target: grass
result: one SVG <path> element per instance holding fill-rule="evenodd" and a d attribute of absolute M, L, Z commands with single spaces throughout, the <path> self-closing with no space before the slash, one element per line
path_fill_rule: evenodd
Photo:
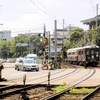
<path fill-rule="evenodd" d="M 71 95 L 72 94 L 85 93 L 89 93 L 93 91 L 95 89 L 93 88 L 83 88 L 85 87 L 81 88 L 77 89 L 79 88 L 73 88 L 69 91 Z M 56 93 L 61 91 L 69 87 L 65 84 L 64 85 L 56 86 L 58 87 L 51 89 L 54 90 Z"/>
<path fill-rule="evenodd" d="M 56 93 L 61 91 L 69 87 L 66 85 L 59 85 L 61 86 L 56 86 L 58 87 L 54 88 L 53 89 Z"/>
<path fill-rule="evenodd" d="M 70 93 L 74 94 L 72 93 L 76 94 L 83 93 L 89 93 L 93 91 L 95 89 L 93 88 L 82 88 L 78 89 L 76 88 L 72 88 L 70 91 Z"/>

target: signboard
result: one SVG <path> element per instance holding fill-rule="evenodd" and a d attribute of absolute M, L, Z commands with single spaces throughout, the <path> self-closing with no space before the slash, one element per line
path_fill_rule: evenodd
<path fill-rule="evenodd" d="M 16 46 L 23 47 L 28 46 L 28 44 L 24 43 L 16 43 Z"/>

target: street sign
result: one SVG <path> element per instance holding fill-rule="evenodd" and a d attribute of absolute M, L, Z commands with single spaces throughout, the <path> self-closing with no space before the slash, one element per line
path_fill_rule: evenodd
<path fill-rule="evenodd" d="M 28 46 L 28 44 L 24 43 L 16 43 L 16 46 L 23 47 Z"/>

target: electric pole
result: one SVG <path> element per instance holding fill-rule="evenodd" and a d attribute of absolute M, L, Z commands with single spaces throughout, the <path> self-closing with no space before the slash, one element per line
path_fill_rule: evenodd
<path fill-rule="evenodd" d="M 55 29 L 55 33 L 54 31 L 55 37 L 55 60 L 54 58 L 55 62 L 55 67 L 57 67 L 57 21 L 56 19 L 54 23 L 55 27 L 54 25 Z"/>
<path fill-rule="evenodd" d="M 62 42 L 62 63 L 64 59 L 64 53 L 63 55 L 64 49 L 64 18 L 63 20 L 63 31 Z"/>
<path fill-rule="evenodd" d="M 96 6 L 96 45 L 97 43 L 97 33 L 98 21 L 98 3 Z"/>
<path fill-rule="evenodd" d="M 50 49 L 50 31 L 48 32 L 49 34 L 49 51 L 48 58 L 50 59 L 51 52 Z"/>
<path fill-rule="evenodd" d="M 46 64 L 46 56 L 45 52 L 46 54 L 45 49 L 45 43 L 43 48 L 44 52 L 43 50 L 44 56 L 44 61 Z M 46 31 L 46 27 L 44 23 L 44 34 L 43 35 L 45 39 Z"/>

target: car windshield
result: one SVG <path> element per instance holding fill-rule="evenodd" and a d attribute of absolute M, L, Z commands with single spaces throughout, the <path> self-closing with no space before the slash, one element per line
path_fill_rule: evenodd
<path fill-rule="evenodd" d="M 25 59 L 23 58 L 17 58 L 16 61 L 17 62 L 23 61 Z"/>
<path fill-rule="evenodd" d="M 34 63 L 34 61 L 35 60 L 28 59 L 24 60 L 24 63 L 28 63 L 29 64 Z"/>

